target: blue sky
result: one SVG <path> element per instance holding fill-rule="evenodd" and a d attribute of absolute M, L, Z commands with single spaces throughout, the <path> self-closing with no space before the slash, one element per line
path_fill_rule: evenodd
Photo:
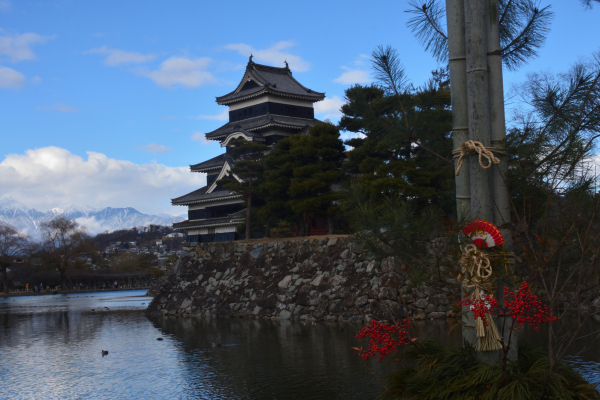
<path fill-rule="evenodd" d="M 370 82 L 369 54 L 379 45 L 392 45 L 399 50 L 410 80 L 421 85 L 438 65 L 407 29 L 407 1 L 311 1 L 293 2 L 271 1 L 80 1 L 52 1 L 0 0 L 0 196 L 11 196 L 40 211 L 73 203 L 101 208 L 133 206 L 143 212 L 180 214 L 186 210 L 170 206 L 170 199 L 202 186 L 204 176 L 190 173 L 187 166 L 220 154 L 220 146 L 201 140 L 202 134 L 226 123 L 226 107 L 217 105 L 213 99 L 234 89 L 241 78 L 250 52 L 258 63 L 280 66 L 287 60 L 296 78 L 307 87 L 326 92 L 327 100 L 317 104 L 317 118 L 337 121 L 345 89 L 354 83 Z M 586 12 L 578 0 L 552 1 L 555 16 L 550 34 L 538 58 L 516 72 L 505 71 L 505 88 L 524 80 L 528 72 L 541 71 L 563 72 L 574 62 L 600 49 L 600 6 Z"/>

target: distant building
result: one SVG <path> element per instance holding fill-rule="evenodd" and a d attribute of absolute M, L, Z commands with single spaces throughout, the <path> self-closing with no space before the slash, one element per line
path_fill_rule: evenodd
<path fill-rule="evenodd" d="M 173 232 L 169 234 L 164 237 L 171 238 L 175 238 L 184 237 L 186 236 L 185 233 L 179 232 Z"/>
<path fill-rule="evenodd" d="M 207 185 L 197 190 L 172 200 L 172 205 L 188 206 L 188 220 L 173 224 L 174 229 L 187 232 L 187 242 L 214 242 L 240 239 L 236 233 L 236 228 L 244 219 L 245 214 L 242 195 L 230 191 L 215 183 L 228 175 L 235 162 L 231 156 L 231 140 L 238 139 L 260 142 L 271 146 L 284 137 L 305 132 L 318 121 L 314 117 L 313 104 L 326 98 L 324 93 L 316 92 L 301 85 L 293 76 L 287 64 L 284 68 L 273 67 L 254 63 L 251 56 L 242 79 L 237 88 L 232 93 L 216 98 L 217 104 L 229 106 L 229 122 L 214 131 L 205 134 L 207 140 L 219 141 L 226 152 L 209 160 L 190 166 L 192 172 L 207 173 Z"/>

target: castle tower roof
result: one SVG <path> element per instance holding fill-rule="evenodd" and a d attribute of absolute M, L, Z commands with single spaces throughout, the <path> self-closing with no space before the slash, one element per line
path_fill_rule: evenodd
<path fill-rule="evenodd" d="M 243 79 L 234 91 L 228 94 L 216 98 L 217 103 L 221 105 L 228 105 L 255 97 L 267 94 L 278 96 L 295 98 L 315 102 L 323 100 L 326 93 L 317 92 L 305 87 L 294 78 L 291 71 L 287 65 L 283 68 L 275 67 L 254 63 L 251 55 Z"/>

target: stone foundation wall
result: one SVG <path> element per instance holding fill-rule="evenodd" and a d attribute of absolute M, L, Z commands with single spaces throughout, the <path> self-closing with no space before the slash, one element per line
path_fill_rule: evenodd
<path fill-rule="evenodd" d="M 414 319 L 443 318 L 452 313 L 452 304 L 458 302 L 460 293 L 458 284 L 452 279 L 438 280 L 432 277 L 437 283 L 422 289 L 413 286 L 400 266 L 389 259 L 378 262 L 368 255 L 360 245 L 353 242 L 351 237 L 312 238 L 263 242 L 230 242 L 201 244 L 195 248 L 188 247 L 174 269 L 154 291 L 155 296 L 147 311 L 152 315 L 209 316 L 325 320 L 330 321 L 339 320 L 360 321 L 364 320 L 400 318 L 409 315 Z"/>

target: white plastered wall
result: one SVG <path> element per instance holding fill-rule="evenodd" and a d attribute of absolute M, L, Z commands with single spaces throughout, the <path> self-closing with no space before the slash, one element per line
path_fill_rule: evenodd
<path fill-rule="evenodd" d="M 227 205 L 238 204 L 243 202 L 243 198 L 236 198 L 238 199 L 233 199 L 214 201 L 196 204 L 189 205 L 189 209 L 190 211 L 194 210 L 198 210 L 206 208 L 208 206 L 212 207 L 215 206 Z"/>
<path fill-rule="evenodd" d="M 235 232 L 236 228 L 236 226 L 216 226 L 218 227 L 214 227 L 215 231 L 215 233 L 228 233 Z M 208 234 L 209 228 L 201 228 L 199 229 L 193 229 L 188 231 L 188 235 L 201 235 Z"/>
<path fill-rule="evenodd" d="M 266 102 L 275 102 L 279 103 L 292 105 L 305 107 L 309 107 L 313 108 L 313 102 L 309 101 L 291 98 L 275 96 L 271 95 L 264 95 L 266 96 L 261 96 L 237 103 L 229 105 L 229 111 L 232 111 Z"/>

